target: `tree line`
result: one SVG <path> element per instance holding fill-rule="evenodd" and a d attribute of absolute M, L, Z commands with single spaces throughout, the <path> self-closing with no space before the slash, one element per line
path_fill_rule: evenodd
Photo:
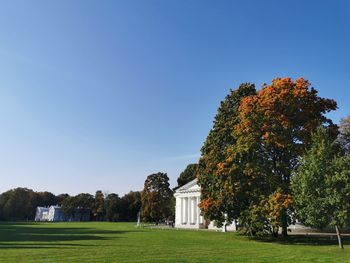
<path fill-rule="evenodd" d="M 170 187 L 169 178 L 166 173 L 159 172 L 149 175 L 144 182 L 144 189 L 141 191 L 131 191 L 120 198 L 118 194 L 113 193 L 105 194 L 99 190 L 93 195 L 87 193 L 83 193 L 73 196 L 66 194 L 56 195 L 50 192 L 36 192 L 30 189 L 24 188 L 16 188 L 5 192 L 0 195 L 0 221 L 9 221 L 34 220 L 36 209 L 37 206 L 47 207 L 53 205 L 58 205 L 62 207 L 62 213 L 68 218 L 72 218 L 79 208 L 79 210 L 90 211 L 90 221 L 109 221 L 113 222 L 122 221 L 137 221 L 139 216 L 145 222 L 152 222 L 157 223 L 174 220 L 175 206 L 175 201 L 173 197 L 173 191 Z"/>
<path fill-rule="evenodd" d="M 68 217 L 72 216 L 76 209 L 77 208 L 86 209 L 90 211 L 90 221 L 136 221 L 138 212 L 140 211 L 141 203 L 141 193 L 137 191 L 131 191 L 120 198 L 118 194 L 113 193 L 107 194 L 103 194 L 102 191 L 96 191 L 95 196 L 87 193 L 81 193 L 75 196 L 71 196 L 67 194 L 54 195 L 53 193 L 45 191 L 46 192 L 36 192 L 30 189 L 24 188 L 16 188 L 5 192 L 0 195 L 0 220 L 7 221 L 34 220 L 36 207 L 41 206 L 47 207 L 53 205 L 58 205 L 62 206 L 62 212 Z"/>

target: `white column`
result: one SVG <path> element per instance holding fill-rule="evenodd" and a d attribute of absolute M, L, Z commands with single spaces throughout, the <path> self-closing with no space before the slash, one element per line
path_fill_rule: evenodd
<path fill-rule="evenodd" d="M 179 199 L 180 203 L 180 207 L 178 209 L 180 213 L 180 224 L 184 223 L 183 222 L 183 198 L 180 197 Z"/>
<path fill-rule="evenodd" d="M 188 223 L 190 226 L 191 222 L 192 213 L 191 209 L 192 205 L 191 199 L 190 197 L 186 198 L 188 199 L 188 210 L 187 208 L 188 214 Z"/>
<path fill-rule="evenodd" d="M 201 215 L 199 215 L 199 223 L 202 224 L 204 223 L 203 220 L 204 222 L 203 217 L 202 215 Z M 200 197 L 198 197 L 198 198 L 200 202 Z"/>
<path fill-rule="evenodd" d="M 189 224 L 189 211 L 188 213 L 189 205 L 189 201 L 187 196 L 185 199 L 186 206 L 185 204 L 185 223 L 188 224 Z"/>
<path fill-rule="evenodd" d="M 187 210 L 186 205 L 187 205 L 186 202 L 186 198 L 183 197 L 182 200 L 182 223 L 185 224 L 186 224 L 186 215 L 187 217 L 186 212 L 186 208 Z"/>
<path fill-rule="evenodd" d="M 193 210 L 194 205 L 194 201 L 192 196 L 190 199 L 190 205 L 191 203 L 190 210 L 191 214 L 190 223 L 193 224 L 194 220 L 194 216 L 193 212 L 194 208 Z"/>
<path fill-rule="evenodd" d="M 197 224 L 197 198 L 195 197 L 193 197 L 193 224 Z"/>
<path fill-rule="evenodd" d="M 198 197 L 196 197 L 197 203 L 197 208 L 196 206 L 197 210 L 197 223 L 199 226 L 200 222 L 200 207 L 199 209 L 200 198 Z"/>

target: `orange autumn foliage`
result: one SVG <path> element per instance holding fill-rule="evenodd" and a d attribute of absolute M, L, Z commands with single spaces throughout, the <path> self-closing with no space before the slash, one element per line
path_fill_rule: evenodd
<path fill-rule="evenodd" d="M 258 138 L 262 138 L 266 143 L 281 148 L 286 148 L 291 146 L 295 146 L 295 140 L 302 142 L 309 141 L 310 132 L 315 130 L 317 126 L 323 123 L 330 123 L 332 122 L 323 115 L 326 113 L 337 108 L 335 100 L 321 98 L 317 96 L 317 91 L 310 87 L 310 83 L 302 77 L 294 81 L 290 77 L 285 78 L 277 78 L 272 81 L 271 85 L 266 85 L 255 95 L 243 99 L 239 109 L 241 122 L 237 126 L 237 134 L 240 135 L 245 143 L 251 143 Z"/>
<path fill-rule="evenodd" d="M 267 208 L 269 215 L 270 220 L 273 222 L 280 222 L 280 219 L 282 211 L 288 209 L 291 205 L 293 203 L 293 199 L 291 195 L 285 194 L 281 192 L 278 191 L 270 195 L 267 204 Z"/>

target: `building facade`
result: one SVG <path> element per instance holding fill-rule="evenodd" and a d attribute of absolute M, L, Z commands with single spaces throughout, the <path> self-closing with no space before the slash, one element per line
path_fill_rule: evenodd
<path fill-rule="evenodd" d="M 52 222 L 65 221 L 89 221 L 90 219 L 90 209 L 86 209 L 78 208 L 74 209 L 74 211 L 71 216 L 65 216 L 62 211 L 62 207 L 58 205 L 53 205 L 49 207 L 37 207 L 36 210 L 35 221 L 48 221 Z"/>
<path fill-rule="evenodd" d="M 52 221 L 50 222 L 57 221 L 66 221 L 66 219 L 63 214 L 62 211 L 61 206 L 55 205 L 54 206 L 50 206 L 49 211 L 48 221 Z"/>
<path fill-rule="evenodd" d="M 175 227 L 180 228 L 190 228 L 194 229 L 205 228 L 205 224 L 203 216 L 202 216 L 198 205 L 200 201 L 200 188 L 197 183 L 197 179 L 192 181 L 181 187 L 176 190 L 174 196 L 176 200 L 175 213 Z"/>
<path fill-rule="evenodd" d="M 38 207 L 36 208 L 35 219 L 33 220 L 38 221 L 48 221 L 49 212 L 49 208 L 47 207 Z"/>
<path fill-rule="evenodd" d="M 176 200 L 175 213 L 175 228 L 200 229 L 207 229 L 225 231 L 236 231 L 236 225 L 230 225 L 226 224 L 221 228 L 217 228 L 214 223 L 204 219 L 202 215 L 199 207 L 200 199 L 200 193 L 201 189 L 197 182 L 197 179 L 194 180 L 177 189 L 175 192 L 174 196 Z"/>

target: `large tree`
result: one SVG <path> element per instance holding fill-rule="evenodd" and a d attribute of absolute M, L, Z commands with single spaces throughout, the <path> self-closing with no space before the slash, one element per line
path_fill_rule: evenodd
<path fill-rule="evenodd" d="M 183 172 L 181 172 L 181 173 L 177 180 L 177 188 L 181 187 L 182 186 L 195 179 L 197 174 L 198 166 L 198 164 L 194 164 L 196 163 L 192 164 L 187 165 L 187 166 Z"/>
<path fill-rule="evenodd" d="M 202 154 L 199 163 L 198 174 L 198 178 L 201 189 L 201 202 L 200 206 L 205 217 L 211 220 L 215 220 L 219 225 L 226 220 L 231 221 L 239 217 L 242 205 L 245 201 L 238 196 L 238 192 L 233 193 L 233 188 L 239 179 L 234 177 L 239 173 L 232 173 L 228 171 L 222 172 L 222 163 L 226 162 L 229 156 L 229 148 L 236 143 L 237 139 L 233 133 L 235 126 L 240 122 L 238 109 L 243 98 L 256 94 L 255 85 L 248 83 L 243 83 L 235 90 L 230 90 L 230 92 L 221 103 L 214 121 L 213 126 L 208 135 L 201 150 Z"/>
<path fill-rule="evenodd" d="M 324 115 L 330 111 L 336 109 L 335 101 L 319 97 L 316 90 L 305 80 L 300 78 L 295 81 L 289 78 L 277 78 L 269 85 L 263 85 L 262 89 L 257 93 L 248 85 L 241 85 L 237 91 L 233 91 L 221 105 L 213 127 L 202 149 L 202 156 L 200 162 L 200 169 L 199 180 L 202 187 L 202 198 L 201 206 L 206 217 L 213 219 L 221 223 L 225 220 L 231 221 L 235 218 L 239 218 L 242 223 L 249 228 L 258 225 L 254 223 L 255 218 L 261 218 L 260 222 L 269 222 L 272 214 L 274 216 L 273 229 L 283 228 L 283 234 L 287 235 L 288 215 L 287 217 L 288 206 L 291 202 L 290 191 L 290 180 L 291 172 L 298 163 L 298 159 L 310 145 L 310 134 L 320 125 L 328 126 L 330 131 L 336 131 L 336 126 Z M 271 204 L 265 209 L 261 208 L 264 203 Z M 250 233 L 254 233 L 255 229 L 250 229 Z M 259 225 L 267 225 L 263 223 Z"/>
<path fill-rule="evenodd" d="M 340 231 L 340 228 L 349 224 L 350 220 L 350 156 L 342 156 L 338 146 L 329 134 L 327 130 L 323 128 L 319 128 L 313 135 L 313 142 L 311 147 L 302 158 L 299 166 L 296 170 L 292 179 L 292 187 L 297 216 L 304 225 L 322 228 L 329 226 L 335 227 L 338 238 L 340 248 L 344 248 L 343 247 Z"/>
<path fill-rule="evenodd" d="M 172 212 L 172 191 L 169 186 L 169 179 L 166 173 L 159 172 L 154 174 L 149 175 L 145 181 L 143 190 L 141 194 L 142 208 L 142 217 L 145 221 L 158 223 L 170 217 Z"/>
<path fill-rule="evenodd" d="M 328 127 L 330 132 L 335 136 L 337 132 L 337 127 L 324 115 L 337 107 L 334 100 L 319 97 L 317 91 L 311 87 L 309 82 L 302 78 L 300 78 L 294 81 L 290 78 L 275 78 L 270 85 L 264 85 L 260 91 L 255 95 L 243 99 L 239 109 L 239 115 L 240 121 L 235 127 L 234 132 L 238 139 L 236 145 L 233 147 L 231 159 L 241 158 L 241 163 L 244 167 L 244 171 L 243 175 L 249 178 L 255 177 L 259 177 L 259 181 L 265 186 L 263 192 L 261 192 L 261 186 L 254 184 L 255 188 L 250 191 L 255 191 L 266 198 L 274 192 L 278 190 L 281 195 L 290 195 L 290 179 L 292 171 L 298 163 L 300 157 L 310 145 L 311 141 L 311 133 L 315 131 L 319 125 L 324 125 Z M 283 206 L 280 225 L 283 229 L 282 234 L 287 236 L 287 211 Z M 230 160 L 222 165 L 224 166 L 233 162 Z"/>

